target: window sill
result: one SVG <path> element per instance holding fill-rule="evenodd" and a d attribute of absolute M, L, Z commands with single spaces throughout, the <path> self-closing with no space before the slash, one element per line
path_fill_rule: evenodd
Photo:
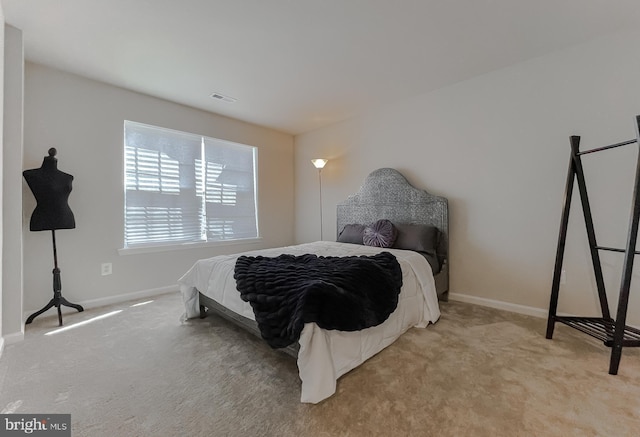
<path fill-rule="evenodd" d="M 147 253 L 155 253 L 180 250 L 199 249 L 209 247 L 231 246 L 236 245 L 255 244 L 262 241 L 261 236 L 256 238 L 251 238 L 234 240 L 211 242 L 182 243 L 176 244 L 169 244 L 147 245 L 136 247 L 130 247 L 118 249 L 119 255 L 133 255 Z"/>

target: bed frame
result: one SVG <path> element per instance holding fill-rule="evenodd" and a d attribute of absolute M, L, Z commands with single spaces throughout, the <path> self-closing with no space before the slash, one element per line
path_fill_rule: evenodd
<path fill-rule="evenodd" d="M 437 255 L 442 266 L 440 272 L 434 276 L 438 298 L 444 301 L 448 300 L 449 280 L 448 251 L 449 247 L 448 218 L 448 203 L 446 198 L 432 195 L 425 191 L 414 187 L 395 169 L 381 168 L 370 173 L 357 193 L 348 197 L 345 201 L 337 205 L 337 233 L 347 224 L 367 224 L 383 218 L 398 223 L 431 225 L 437 227 L 442 234 L 437 251 Z M 206 317 L 208 310 L 215 313 L 260 337 L 260 332 L 256 322 L 234 313 L 201 293 L 199 293 L 200 305 L 200 318 Z M 278 349 L 292 356 L 297 357 L 299 345 L 295 343 L 286 348 Z"/>

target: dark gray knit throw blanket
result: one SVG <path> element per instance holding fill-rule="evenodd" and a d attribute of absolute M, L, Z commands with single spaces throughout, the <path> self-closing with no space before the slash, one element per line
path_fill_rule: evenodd
<path fill-rule="evenodd" d="M 240 256 L 236 262 L 234 275 L 241 298 L 251 304 L 262 336 L 272 348 L 283 348 L 298 340 L 305 323 L 316 322 L 320 328 L 347 331 L 354 331 L 378 325 L 386 320 L 396 307 L 402 283 L 402 271 L 396 258 L 388 251 L 371 256 L 325 257 L 309 254 L 297 256 L 287 254 L 276 257 L 258 257 Z"/>

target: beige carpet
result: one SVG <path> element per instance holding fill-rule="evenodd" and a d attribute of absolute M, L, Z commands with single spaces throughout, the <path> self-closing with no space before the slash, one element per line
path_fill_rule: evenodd
<path fill-rule="evenodd" d="M 339 380 L 338 393 L 318 406 L 299 403 L 300 384 L 294 359 L 272 350 L 255 337 L 215 317 L 181 323 L 182 303 L 178 293 L 160 296 L 146 305 L 132 306 L 135 302 L 77 313 L 69 312 L 63 317 L 67 326 L 115 311 L 122 311 L 64 332 L 44 335 L 57 329 L 57 318 L 40 316 L 27 329 L 25 342 L 7 346 L 0 360 L 0 409 L 4 413 L 71 413 L 74 437 L 125 436 L 539 436 L 640 436 L 640 349 L 625 348 L 618 376 L 607 375 L 610 350 L 594 339 L 559 324 L 553 340 L 544 339 L 546 320 L 455 302 L 443 303 L 441 321 L 425 329 L 412 329 L 388 348 Z"/>

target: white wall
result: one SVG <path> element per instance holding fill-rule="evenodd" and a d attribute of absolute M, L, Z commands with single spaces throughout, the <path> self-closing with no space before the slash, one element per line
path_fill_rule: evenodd
<path fill-rule="evenodd" d="M 58 169 L 74 175 L 74 186 L 69 202 L 76 218 L 76 229 L 56 231 L 59 264 L 62 278 L 62 293 L 69 301 L 78 303 L 103 299 L 123 294 L 170 287 L 198 259 L 224 253 L 291 244 L 293 240 L 293 138 L 289 135 L 125 90 L 27 62 L 25 83 L 24 168 L 38 168 L 49 147 L 57 147 Z M 123 246 L 123 123 L 126 119 L 258 146 L 259 219 L 263 239 L 261 243 L 121 256 L 116 251 Z M 50 232 L 29 232 L 29 219 L 36 202 L 23 181 L 24 217 L 24 310 L 35 310 L 45 305 L 52 296 L 51 273 L 53 262 Z M 104 262 L 113 262 L 113 275 L 101 276 L 100 265 Z"/>
<path fill-rule="evenodd" d="M 4 144 L 3 157 L 3 195 L 2 208 L 4 217 L 3 224 L 3 237 L 2 314 L 2 332 L 8 343 L 21 340 L 23 336 L 23 281 L 22 222 L 22 188 L 20 183 L 22 167 L 23 150 L 22 146 L 23 124 L 23 93 L 24 63 L 22 31 L 6 24 L 5 28 L 4 73 L 4 123 L 3 140 Z"/>
<path fill-rule="evenodd" d="M 624 32 L 523 63 L 380 109 L 339 124 L 296 137 L 296 242 L 316 240 L 319 234 L 317 173 L 308 160 L 318 157 L 331 159 L 323 171 L 324 239 L 335 238 L 335 204 L 357 190 L 368 173 L 380 167 L 395 167 L 416 186 L 450 198 L 451 292 L 547 310 L 548 306 L 564 188 L 569 156 L 569 135 L 583 136 L 583 150 L 636 137 L 635 115 L 640 114 L 640 57 L 636 56 L 640 38 L 639 32 Z M 598 241 L 604 245 L 624 247 L 638 146 L 632 146 L 584 158 Z M 588 259 L 588 249 L 580 205 L 574 201 L 565 261 L 567 280 L 561 291 L 559 311 L 582 315 L 597 314 L 597 298 Z M 617 304 L 622 255 L 606 253 L 602 256 L 612 306 Z M 640 325 L 640 282 L 635 274 L 628 322 Z"/>
<path fill-rule="evenodd" d="M 2 328 L 3 322 L 3 290 L 2 279 L 4 268 L 4 260 L 1 248 L 2 248 L 4 239 L 4 230 L 2 225 L 3 219 L 3 212 L 0 211 L 0 356 L 4 346 L 4 340 Z M 0 6 L 0 24 L 2 28 L 0 32 L 0 83 L 3 83 L 4 69 L 4 24 L 5 26 L 4 14 L 1 3 Z M 3 132 L 2 126 L 3 112 L 4 87 L 0 86 L 0 112 L 0 132 Z M 0 204 L 3 200 L 3 189 L 4 185 L 2 177 L 3 169 L 1 164 L 0 166 Z M 3 152 L 3 143 L 0 135 L 0 156 Z"/>

